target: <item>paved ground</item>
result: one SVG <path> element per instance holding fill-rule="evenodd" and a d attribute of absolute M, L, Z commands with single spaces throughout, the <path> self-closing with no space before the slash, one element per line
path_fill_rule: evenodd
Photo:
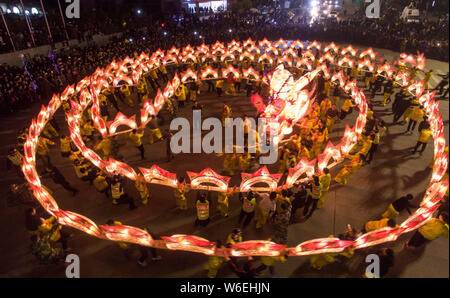
<path fill-rule="evenodd" d="M 288 246 L 293 246 L 307 240 L 341 233 L 348 223 L 360 229 L 366 221 L 378 218 L 391 201 L 407 193 L 415 194 L 414 204 L 420 202 L 429 180 L 431 171 L 427 167 L 432 157 L 432 146 L 428 147 L 422 157 L 407 154 L 417 140 L 417 133 L 411 136 L 404 135 L 405 126 L 390 126 L 378 153 L 370 166 L 365 166 L 349 179 L 349 183 L 346 187 L 332 186 L 323 209 L 319 210 L 306 222 L 290 225 Z M 226 220 L 215 215 L 208 227 L 196 230 L 193 225 L 195 192 L 188 194 L 189 211 L 183 213 L 176 210 L 172 190 L 161 186 L 151 186 L 152 199 L 147 207 L 140 204 L 137 210 L 129 212 L 126 206 L 113 206 L 110 201 L 95 191 L 94 187 L 79 180 L 69 162 L 60 157 L 59 151 L 56 147 L 51 158 L 70 183 L 80 189 L 80 193 L 74 197 L 48 179 L 43 179 L 43 183 L 49 187 L 61 208 L 83 214 L 100 224 L 112 219 L 120 220 L 125 224 L 150 228 L 156 234 L 169 236 L 176 233 L 196 234 L 211 240 L 224 239 L 236 225 L 240 207 L 236 196 L 230 202 L 231 215 Z M 91 237 L 71 229 L 74 235 L 69 245 L 81 258 L 81 277 L 206 277 L 203 265 L 207 258 L 199 254 L 180 252 L 161 251 L 162 260 L 145 268 L 140 268 L 136 262 L 139 254 L 137 249 L 129 260 L 115 243 Z M 3 237 L 0 247 L 0 277 L 64 277 L 64 267 L 40 266 L 29 252 L 29 240 L 24 225 L 24 206 L 7 207 L 4 200 L 0 206 L 0 232 Z M 432 242 L 423 250 L 415 253 L 403 250 L 404 241 L 409 238 L 411 233 L 388 245 L 394 249 L 396 257 L 395 266 L 388 275 L 392 277 L 449 277 L 449 259 L 448 240 L 440 239 Z M 149 167 L 154 164 L 180 175 L 185 175 L 185 170 L 198 171 L 210 167 L 221 173 L 222 158 L 206 154 L 178 155 L 170 164 L 165 161 L 165 143 L 159 143 L 149 146 L 147 133 L 145 138 L 146 160 L 142 163 L 137 150 L 128 142 L 121 150 L 127 162 L 136 168 L 140 166 Z M 276 265 L 276 277 L 359 277 L 363 272 L 365 257 L 370 250 L 359 251 L 348 263 L 328 265 L 320 272 L 310 268 L 308 257 L 292 257 L 285 263 Z M 237 97 L 226 96 L 220 99 L 206 92 L 205 85 L 199 101 L 204 105 L 203 118 L 213 116 L 221 118 L 222 101 L 230 105 L 236 118 L 246 113 L 254 116 L 254 109 L 243 94 Z M 9 147 L 15 140 L 15 134 L 19 128 L 29 124 L 31 118 L 36 116 L 39 110 L 37 105 L 16 115 L 0 119 L 1 153 L 4 158 Z M 264 239 L 271 236 L 271 226 L 266 226 L 263 231 L 257 232 L 253 224 L 244 230 L 245 240 Z M 8 185 L 19 180 L 13 171 L 7 172 L 2 163 L 1 170 L 5 175 L 0 176 L 0 196 L 5 193 Z M 342 135 L 345 124 L 352 124 L 356 117 L 355 112 L 343 122 L 338 122 L 331 138 L 335 144 Z M 427 65 L 437 73 L 447 73 L 449 64 L 430 60 Z M 389 123 L 391 122 L 390 107 L 384 108 L 377 106 L 374 111 Z M 441 110 L 444 116 L 447 142 L 448 138 L 448 101 L 441 101 Z M 219 273 L 219 277 L 235 277 L 225 266 Z M 56 117 L 62 129 L 66 131 L 61 110 Z M 125 187 L 132 196 L 138 197 L 131 183 Z M 192 112 L 189 104 L 180 114 L 187 117 Z M 230 185 L 238 185 L 241 181 L 237 175 L 232 178 Z M 138 112 L 121 105 L 128 116 Z M 435 86 L 440 79 L 433 75 L 430 85 Z M 395 53 L 384 51 L 386 57 L 392 57 Z M 398 219 L 403 221 L 408 215 L 402 214 Z M 332 169 L 333 177 L 340 168 Z M 162 127 L 168 127 L 168 120 Z"/>

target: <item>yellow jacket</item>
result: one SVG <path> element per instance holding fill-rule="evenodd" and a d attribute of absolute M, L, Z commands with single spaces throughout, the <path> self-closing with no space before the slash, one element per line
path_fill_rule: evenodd
<path fill-rule="evenodd" d="M 112 144 L 110 139 L 106 138 L 104 140 L 103 138 L 101 142 L 96 145 L 94 149 L 97 150 L 102 150 L 104 155 L 108 155 L 109 156 L 111 152 Z"/>
<path fill-rule="evenodd" d="M 70 137 L 60 138 L 60 148 L 61 152 L 66 153 L 71 151 L 71 141 Z"/>
<path fill-rule="evenodd" d="M 107 184 L 106 179 L 103 175 L 99 175 L 94 179 L 93 183 L 96 189 L 100 192 L 104 191 L 107 187 L 108 189 L 108 182 Z"/>
<path fill-rule="evenodd" d="M 424 114 L 423 110 L 418 106 L 414 107 L 414 108 L 410 117 L 410 119 L 414 121 L 418 121 L 422 119 Z"/>
<path fill-rule="evenodd" d="M 129 135 L 129 137 L 131 140 L 134 146 L 138 147 L 142 145 L 142 138 L 144 134 L 139 132 L 133 133 L 132 131 Z"/>
<path fill-rule="evenodd" d="M 37 153 L 40 155 L 47 155 L 49 154 L 49 150 L 48 145 L 55 145 L 55 143 L 44 137 L 40 137 L 38 142 L 37 145 Z"/>
<path fill-rule="evenodd" d="M 419 142 L 424 143 L 428 143 L 429 140 L 432 135 L 432 131 L 429 129 L 422 129 L 420 133 L 419 140 Z"/>
<path fill-rule="evenodd" d="M 327 173 L 329 174 L 324 174 L 320 176 L 319 180 L 323 187 L 322 191 L 328 191 L 330 186 L 331 180 L 331 174 Z"/>
<path fill-rule="evenodd" d="M 365 228 L 366 232 L 370 232 L 378 229 L 383 228 L 387 226 L 388 222 L 391 219 L 387 218 L 382 219 L 377 221 L 370 221 L 365 224 Z"/>
<path fill-rule="evenodd" d="M 449 227 L 446 223 L 441 220 L 437 218 L 432 218 L 423 226 L 418 229 L 420 233 L 425 238 L 429 240 L 434 240 L 440 237 L 441 236 L 445 238 L 448 238 L 449 234 Z"/>
<path fill-rule="evenodd" d="M 342 111 L 347 112 L 348 112 L 351 107 L 355 107 L 354 106 L 350 99 L 346 99 L 342 107 L 341 108 Z"/>

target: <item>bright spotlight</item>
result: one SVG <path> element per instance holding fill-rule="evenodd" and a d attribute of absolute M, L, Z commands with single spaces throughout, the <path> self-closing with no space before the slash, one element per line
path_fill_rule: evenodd
<path fill-rule="evenodd" d="M 141 14 L 142 12 L 139 8 L 137 11 L 137 14 Z"/>
<path fill-rule="evenodd" d="M 13 7 L 13 11 L 15 14 L 19 14 L 20 12 L 18 8 L 17 7 Z"/>
<path fill-rule="evenodd" d="M 25 10 L 25 14 L 28 15 L 31 13 L 27 10 Z"/>
<path fill-rule="evenodd" d="M 33 15 L 37 15 L 38 14 L 38 10 L 36 8 L 32 8 L 31 11 L 31 12 Z"/>

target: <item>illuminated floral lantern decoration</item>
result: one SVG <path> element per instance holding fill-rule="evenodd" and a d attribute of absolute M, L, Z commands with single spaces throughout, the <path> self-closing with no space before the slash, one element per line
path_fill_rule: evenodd
<path fill-rule="evenodd" d="M 217 79 L 218 77 L 218 69 L 214 69 L 210 66 L 207 66 L 206 69 L 203 70 L 201 74 L 201 78 L 202 80 L 211 79 Z"/>
<path fill-rule="evenodd" d="M 280 256 L 281 252 L 286 248 L 286 245 L 278 244 L 271 241 L 255 240 L 251 241 L 247 241 L 238 243 L 231 245 L 231 255 L 236 257 L 243 256 L 270 256 L 274 257 L 276 256 Z"/>
<path fill-rule="evenodd" d="M 58 218 L 58 222 L 63 225 L 67 225 L 80 230 L 88 234 L 99 237 L 102 237 L 102 233 L 95 223 L 89 219 L 79 214 L 70 211 L 58 210 L 53 214 Z"/>
<path fill-rule="evenodd" d="M 372 61 L 368 59 L 363 59 L 365 60 L 360 60 L 358 63 L 358 67 L 362 69 L 367 69 L 368 71 L 373 72 L 375 69 L 374 63 L 370 62 Z"/>
<path fill-rule="evenodd" d="M 305 44 L 299 40 L 297 40 L 291 43 L 291 45 L 292 48 L 299 48 L 303 49 L 305 46 Z"/>
<path fill-rule="evenodd" d="M 179 183 L 177 179 L 177 175 L 174 173 L 169 172 L 163 169 L 156 165 L 154 165 L 149 169 L 139 167 L 139 169 L 143 175 L 144 178 L 147 183 L 151 183 L 169 186 L 172 187 L 176 187 L 180 184 Z"/>
<path fill-rule="evenodd" d="M 332 253 L 339 253 L 344 251 L 348 247 L 353 246 L 353 241 L 345 241 L 338 238 L 334 238 L 330 237 L 331 238 L 321 238 L 308 241 L 302 243 L 296 246 L 293 253 L 297 256 L 303 256 L 319 254 Z"/>
<path fill-rule="evenodd" d="M 321 50 L 322 45 L 315 40 L 312 43 L 308 44 L 307 49 L 317 48 L 315 49 L 320 50 Z"/>
<path fill-rule="evenodd" d="M 135 115 L 134 115 L 130 117 L 129 118 L 120 112 L 119 111 L 116 115 L 115 119 L 112 121 L 107 122 L 109 132 L 110 136 L 116 134 L 117 128 L 122 125 L 126 126 L 132 129 L 137 129 L 137 125 L 135 119 Z"/>
<path fill-rule="evenodd" d="M 250 38 L 248 39 L 247 40 L 243 42 L 243 47 L 245 47 L 254 46 L 255 44 L 255 42 Z"/>
<path fill-rule="evenodd" d="M 356 56 L 357 52 L 357 50 L 355 49 L 350 45 L 348 46 L 341 51 L 341 55 L 345 55 L 349 53 L 352 56 Z"/>
<path fill-rule="evenodd" d="M 288 175 L 286 181 L 286 186 L 288 187 L 292 187 L 303 174 L 307 174 L 305 175 L 310 178 L 314 175 L 315 171 L 315 169 L 316 159 L 310 161 L 305 157 L 303 157 L 297 164 L 294 168 L 290 168 L 288 171 Z"/>
<path fill-rule="evenodd" d="M 201 57 L 201 59 L 203 63 L 208 62 L 213 63 L 215 60 L 215 56 L 209 53 Z"/>
<path fill-rule="evenodd" d="M 343 71 L 342 70 L 336 73 L 336 71 L 331 78 L 331 80 L 333 83 L 337 81 L 339 82 L 339 87 L 343 88 L 347 79 L 346 79 Z"/>
<path fill-rule="evenodd" d="M 251 190 L 256 191 L 275 191 L 280 180 L 283 174 L 271 174 L 265 165 L 258 170 L 252 174 L 246 173 L 241 173 L 242 183 L 241 181 L 240 190 L 242 192 L 247 192 Z M 263 188 L 261 187 L 257 188 L 252 186 L 259 183 L 265 183 L 268 187 Z"/>
<path fill-rule="evenodd" d="M 120 161 L 118 161 L 112 158 L 110 158 L 106 166 L 106 170 L 111 173 L 115 173 L 128 178 L 131 180 L 135 180 L 137 179 L 137 175 L 133 168 L 127 164 Z"/>
<path fill-rule="evenodd" d="M 197 81 L 198 79 L 197 74 L 190 68 L 188 68 L 185 73 L 180 74 L 181 78 L 181 82 L 186 83 L 188 81 Z"/>
<path fill-rule="evenodd" d="M 228 188 L 228 184 L 231 178 L 226 176 L 222 176 L 218 174 L 213 170 L 208 168 L 198 173 L 187 171 L 188 176 L 191 182 L 190 186 L 194 189 L 212 190 L 225 192 Z M 212 184 L 216 186 L 211 186 L 203 185 L 206 183 Z"/>
<path fill-rule="evenodd" d="M 288 44 L 284 39 L 280 38 L 280 40 L 279 40 L 275 43 L 275 47 L 280 48 L 287 48 L 287 44 Z"/>
<path fill-rule="evenodd" d="M 395 71 L 395 67 L 393 67 L 388 63 L 386 62 L 383 66 L 379 67 L 378 66 L 377 73 L 379 74 L 383 74 L 387 75 L 389 79 L 391 79 Z"/>
<path fill-rule="evenodd" d="M 333 41 L 332 43 L 328 45 L 324 48 L 324 52 L 326 53 L 330 51 L 333 51 L 335 53 L 339 53 L 339 46 L 337 46 Z"/>
<path fill-rule="evenodd" d="M 221 55 L 220 59 L 222 62 L 227 61 L 231 61 L 235 59 L 235 56 L 234 56 L 232 51 L 228 51 L 224 53 L 222 54 L 224 55 Z"/>
<path fill-rule="evenodd" d="M 250 66 L 248 69 L 243 69 L 243 76 L 248 79 L 259 80 L 260 80 L 260 77 L 258 72 Z"/>
<path fill-rule="evenodd" d="M 374 60 L 377 54 L 378 53 L 374 52 L 372 48 L 370 48 L 362 52 L 361 53 L 359 57 L 361 59 L 365 58 L 366 56 L 370 57 L 371 60 Z"/>
<path fill-rule="evenodd" d="M 273 64 L 273 59 L 267 52 L 265 53 L 259 57 L 258 62 L 261 62 Z"/>
<path fill-rule="evenodd" d="M 180 50 L 174 46 L 172 46 L 172 48 L 167 52 L 167 56 L 168 55 L 178 56 L 180 52 Z"/>
<path fill-rule="evenodd" d="M 235 77 L 239 77 L 240 73 L 238 69 L 234 68 L 230 63 L 226 69 L 222 69 L 222 73 L 223 77 L 228 77 L 230 73 Z"/>
<path fill-rule="evenodd" d="M 212 255 L 215 251 L 215 243 L 208 240 L 200 237 L 180 234 L 176 234 L 169 237 L 162 236 L 161 239 L 163 239 L 168 249 L 173 250 L 178 250 L 195 252 L 200 253 L 207 255 Z"/>
<path fill-rule="evenodd" d="M 271 42 L 269 41 L 265 38 L 263 40 L 259 41 L 259 46 L 262 47 L 267 47 L 271 46 Z"/>
<path fill-rule="evenodd" d="M 178 63 L 177 59 L 177 55 L 173 54 L 168 54 L 167 57 L 166 55 L 162 61 L 163 64 L 166 65 L 172 64 L 176 64 Z"/>
<path fill-rule="evenodd" d="M 139 245 L 150 246 L 153 244 L 153 239 L 149 233 L 141 229 L 125 225 L 117 225 L 111 226 L 103 225 L 99 227 L 103 230 L 104 235 L 107 239 L 122 242 L 135 243 Z"/>
<path fill-rule="evenodd" d="M 352 68 L 354 67 L 355 62 L 356 61 L 347 57 L 342 57 L 344 58 L 339 59 L 338 64 L 341 67 L 346 66 Z"/>

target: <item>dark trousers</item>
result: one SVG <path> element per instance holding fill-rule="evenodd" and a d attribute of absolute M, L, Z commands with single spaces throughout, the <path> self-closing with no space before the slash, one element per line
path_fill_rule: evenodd
<path fill-rule="evenodd" d="M 108 98 L 109 100 L 112 104 L 114 108 L 118 111 L 119 111 L 118 103 L 117 102 L 113 94 L 112 96 L 111 96 Z"/>
<path fill-rule="evenodd" d="M 401 118 L 404 113 L 404 111 L 398 111 L 394 114 L 393 123 L 397 123 L 397 121 Z"/>
<path fill-rule="evenodd" d="M 139 249 L 141 253 L 141 255 L 139 259 L 139 262 L 143 263 L 148 257 L 148 252 L 150 249 L 150 252 L 152 256 L 152 258 L 156 258 L 158 257 L 156 249 L 152 247 L 149 247 L 139 246 Z"/>
<path fill-rule="evenodd" d="M 210 92 L 214 92 L 215 90 L 214 84 L 210 81 L 207 81 L 208 87 L 208 92 L 207 90 L 208 94 Z"/>
<path fill-rule="evenodd" d="M 350 115 L 350 112 L 349 111 L 345 111 L 341 110 L 340 115 L 340 120 L 344 120 L 349 113 Z"/>
<path fill-rule="evenodd" d="M 135 147 L 140 151 L 141 157 L 141 159 L 144 160 L 145 156 L 144 152 L 145 154 L 145 152 L 143 144 L 142 143 L 139 147 Z"/>
<path fill-rule="evenodd" d="M 412 132 L 415 128 L 417 123 L 417 121 L 410 119 L 409 118 L 408 129 L 407 127 L 407 132 L 411 130 Z"/>
<path fill-rule="evenodd" d="M 419 147 L 420 146 L 422 146 L 420 151 L 419 152 L 421 155 L 425 149 L 427 145 L 427 143 L 423 143 L 418 141 L 415 146 L 414 151 L 413 149 L 413 153 L 415 153 Z"/>
<path fill-rule="evenodd" d="M 196 227 L 200 225 L 201 226 L 205 227 L 209 224 L 210 220 L 209 218 L 205 220 L 201 220 L 197 218 L 195 221 L 194 225 L 196 226 Z"/>
<path fill-rule="evenodd" d="M 120 198 L 116 200 L 118 206 L 119 205 L 123 204 L 127 204 L 129 205 L 129 209 L 135 209 L 136 207 L 135 203 L 134 202 L 133 198 L 129 197 L 129 196 L 125 194 L 120 197 Z"/>
<path fill-rule="evenodd" d="M 274 266 L 267 266 L 264 264 L 262 264 L 256 268 L 255 271 L 255 272 L 260 273 L 265 270 L 268 269 L 271 275 L 274 275 L 275 273 Z"/>
<path fill-rule="evenodd" d="M 303 215 L 306 216 L 308 213 L 308 216 L 311 216 L 316 209 L 317 209 L 318 199 L 314 199 L 310 196 L 309 195 L 305 204 L 305 207 L 303 211 Z M 309 213 L 310 208 L 311 206 L 311 210 Z"/>
<path fill-rule="evenodd" d="M 408 246 L 413 247 L 419 247 L 431 241 L 423 237 L 421 233 L 418 231 L 416 231 L 412 238 L 408 241 Z"/>
<path fill-rule="evenodd" d="M 222 95 L 222 88 L 216 88 L 217 93 L 220 98 Z"/>
<path fill-rule="evenodd" d="M 372 160 L 374 155 L 374 153 L 376 153 L 378 148 L 378 144 L 373 144 L 372 142 L 372 145 L 369 151 L 367 156 L 367 160 L 366 160 L 369 165 Z"/>
<path fill-rule="evenodd" d="M 181 107 L 179 108 L 184 107 L 184 101 L 180 101 L 179 99 L 178 103 L 178 107 Z"/>
<path fill-rule="evenodd" d="M 249 97 L 252 95 L 252 88 L 253 90 L 252 85 L 247 85 L 246 88 L 247 91 L 246 96 Z"/>
<path fill-rule="evenodd" d="M 255 212 L 254 211 L 249 213 L 242 210 L 241 209 L 241 213 L 240 213 L 238 222 L 240 225 L 243 220 L 243 225 L 241 226 L 245 227 L 249 224 L 254 216 Z M 245 217 L 245 221 L 244 219 Z"/>
<path fill-rule="evenodd" d="M 239 82 L 235 82 L 234 85 L 236 91 L 239 92 L 240 92 L 241 87 L 241 83 Z"/>

